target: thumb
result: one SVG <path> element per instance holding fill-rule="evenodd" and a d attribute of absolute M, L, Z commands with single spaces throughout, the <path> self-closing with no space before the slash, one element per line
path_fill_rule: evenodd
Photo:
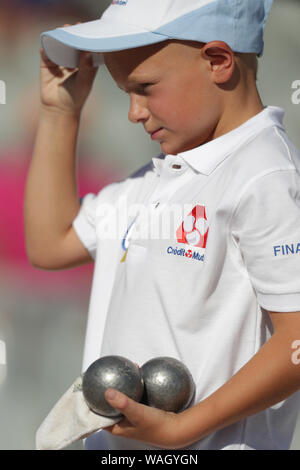
<path fill-rule="evenodd" d="M 90 69 L 92 70 L 100 68 L 97 65 L 95 68 L 93 61 L 93 54 L 90 52 L 85 52 L 81 51 L 79 56 L 78 65 L 79 70 L 83 68 L 84 69 Z"/>
<path fill-rule="evenodd" d="M 111 406 L 119 411 L 134 425 L 138 425 L 141 421 L 145 422 L 148 407 L 144 405 L 133 400 L 124 394 L 114 389 L 108 388 L 105 393 L 105 399 Z"/>
<path fill-rule="evenodd" d="M 93 57 L 91 52 L 81 52 L 80 54 L 78 66 L 78 75 L 77 79 L 79 83 L 80 87 L 92 82 L 94 79 L 96 75 L 99 68 L 98 66 L 95 67 L 93 63 Z"/>

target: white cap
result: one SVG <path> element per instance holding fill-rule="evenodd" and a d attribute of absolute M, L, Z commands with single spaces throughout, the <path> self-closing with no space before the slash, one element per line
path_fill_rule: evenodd
<path fill-rule="evenodd" d="M 119 51 L 157 43 L 172 39 L 197 41 L 205 43 L 217 40 L 226 42 L 234 52 L 255 53 L 262 56 L 264 46 L 263 37 L 266 21 L 272 5 L 273 0 L 130 0 L 113 0 L 100 19 L 42 33 L 41 38 L 42 45 L 48 58 L 56 64 L 72 68 L 78 65 L 79 51 L 87 51 L 94 52 L 94 65 L 100 65 L 103 61 L 103 52 Z"/>

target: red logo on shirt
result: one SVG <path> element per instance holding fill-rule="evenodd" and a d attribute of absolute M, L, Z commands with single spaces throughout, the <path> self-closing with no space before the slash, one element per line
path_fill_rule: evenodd
<path fill-rule="evenodd" d="M 185 218 L 181 225 L 178 229 L 176 233 L 178 243 L 182 243 L 190 245 L 197 247 L 206 248 L 206 245 L 209 227 L 208 224 L 205 211 L 205 206 L 196 205 L 192 210 Z"/>

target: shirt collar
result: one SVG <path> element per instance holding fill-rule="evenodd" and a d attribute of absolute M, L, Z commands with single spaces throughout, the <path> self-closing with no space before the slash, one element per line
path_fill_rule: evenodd
<path fill-rule="evenodd" d="M 155 169 L 158 174 L 160 175 L 163 167 L 164 161 L 164 160 L 166 156 L 165 154 L 160 154 L 159 156 L 152 158 L 152 161 Z"/>
<path fill-rule="evenodd" d="M 191 150 L 178 154 L 185 162 L 195 170 L 200 173 L 207 175 L 211 174 L 219 164 L 223 162 L 231 153 L 245 142 L 249 137 L 258 133 L 263 129 L 273 126 L 284 128 L 283 119 L 285 112 L 282 108 L 271 106 L 267 106 L 259 113 L 238 127 L 231 131 L 209 142 Z M 166 155 L 162 154 L 152 159 L 153 164 L 158 174 L 160 175 Z"/>

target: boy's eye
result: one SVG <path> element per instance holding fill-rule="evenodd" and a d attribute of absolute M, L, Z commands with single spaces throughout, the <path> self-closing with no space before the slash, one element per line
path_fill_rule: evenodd
<path fill-rule="evenodd" d="M 156 83 L 146 82 L 148 83 L 143 83 L 139 86 L 141 93 L 146 93 L 150 92 L 155 84 Z"/>
<path fill-rule="evenodd" d="M 140 83 L 135 85 L 132 90 L 134 92 L 140 94 L 146 93 L 149 89 L 149 88 L 154 86 L 156 84 L 152 82 L 146 82 L 144 83 Z M 121 90 L 127 92 L 125 93 L 130 93 L 130 91 L 126 91 L 126 90 L 120 87 L 119 87 Z"/>
<path fill-rule="evenodd" d="M 156 86 L 158 82 L 147 82 L 143 83 L 139 86 L 144 89 L 148 89 L 148 88 Z"/>

